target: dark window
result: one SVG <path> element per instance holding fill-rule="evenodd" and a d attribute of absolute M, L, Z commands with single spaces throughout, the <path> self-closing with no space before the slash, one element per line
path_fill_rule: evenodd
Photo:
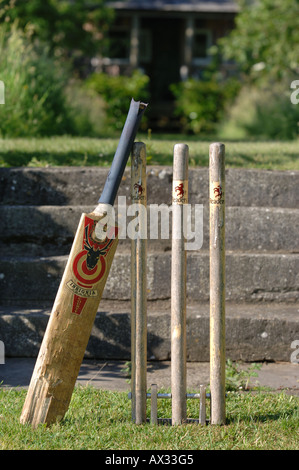
<path fill-rule="evenodd" d="M 206 58 L 207 56 L 208 46 L 209 48 L 208 34 L 205 32 L 196 32 L 194 38 L 194 42 L 193 57 L 196 58 Z"/>
<path fill-rule="evenodd" d="M 131 23 L 129 18 L 121 18 L 114 23 L 109 32 L 108 39 L 108 49 L 105 55 L 111 59 L 129 59 L 130 51 L 130 37 Z"/>
<path fill-rule="evenodd" d="M 109 51 L 108 56 L 112 59 L 128 59 L 130 50 L 130 41 L 129 32 L 125 31 L 115 31 L 110 32 L 109 39 Z"/>

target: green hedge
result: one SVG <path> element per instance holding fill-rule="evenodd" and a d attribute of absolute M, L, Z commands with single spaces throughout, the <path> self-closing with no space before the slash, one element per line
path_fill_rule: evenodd
<path fill-rule="evenodd" d="M 171 85 L 171 90 L 175 97 L 175 113 L 180 119 L 183 132 L 200 133 L 208 134 L 214 132 L 218 124 L 222 119 L 226 105 L 237 93 L 240 87 L 239 82 L 232 78 L 224 82 L 219 82 L 212 78 L 209 80 L 200 80 L 191 78 L 183 82 Z"/>
<path fill-rule="evenodd" d="M 299 134 L 299 104 L 292 104 L 290 98 L 291 92 L 290 87 L 290 83 L 287 82 L 278 84 L 269 83 L 267 86 L 248 85 L 244 85 L 234 104 L 227 112 L 225 119 L 221 125 L 219 130 L 221 138 L 225 139 L 230 138 L 253 139 L 292 140 L 298 138 Z"/>
<path fill-rule="evenodd" d="M 117 76 L 111 76 L 104 73 L 94 73 L 88 78 L 86 84 L 88 88 L 96 91 L 105 102 L 106 120 L 106 124 L 109 129 L 119 130 L 123 127 L 128 111 L 131 99 L 132 97 L 136 100 L 148 101 L 149 97 L 149 77 L 137 70 L 135 70 L 130 77 L 121 75 Z M 142 121 L 142 125 L 146 126 L 146 116 Z"/>

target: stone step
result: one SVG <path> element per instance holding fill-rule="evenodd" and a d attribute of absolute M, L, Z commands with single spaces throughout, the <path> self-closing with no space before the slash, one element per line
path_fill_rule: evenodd
<path fill-rule="evenodd" d="M 299 254 L 282 253 L 228 252 L 226 254 L 226 298 L 230 301 L 254 302 L 259 301 L 295 302 L 299 300 Z M 1 257 L 0 286 L 0 292 L 1 304 L 13 304 L 34 306 L 39 303 L 51 304 L 54 300 L 67 260 L 68 256 L 44 257 L 43 258 L 31 257 Z M 148 269 L 148 276 L 147 287 L 149 300 L 161 300 L 170 298 L 170 282 L 171 252 L 154 252 L 148 253 L 147 265 Z M 209 301 L 209 252 L 205 250 L 197 252 L 188 252 L 187 257 L 187 296 L 194 301 Z M 119 249 L 116 253 L 103 295 L 103 299 L 118 300 L 130 300 L 130 251 L 125 249 Z"/>
<path fill-rule="evenodd" d="M 0 168 L 0 199 L 2 205 L 95 205 L 102 191 L 108 172 L 108 168 L 92 167 L 62 167 L 58 168 Z M 276 171 L 248 169 L 226 169 L 226 206 L 245 206 L 299 208 L 299 171 Z M 171 204 L 172 168 L 160 166 L 147 166 L 148 203 Z M 191 204 L 207 204 L 209 195 L 208 185 L 209 183 L 208 168 L 189 168 L 189 198 Z M 125 171 L 122 183 L 119 189 L 118 195 L 130 196 L 130 171 L 129 166 Z"/>
<path fill-rule="evenodd" d="M 291 355 L 294 351 L 292 344 L 299 334 L 299 311 L 298 304 L 284 304 L 268 303 L 248 304 L 227 302 L 226 307 L 226 358 L 236 361 L 281 361 L 290 362 Z M 130 360 L 131 335 L 130 322 L 130 302 L 119 302 L 103 301 L 100 306 L 85 354 L 85 358 Z M 5 344 L 5 357 L 36 357 L 38 353 L 49 317 L 50 309 L 36 308 L 27 309 L 15 307 L 0 307 L 0 339 Z M 170 301 L 162 302 L 148 302 L 147 320 L 148 330 L 147 341 L 148 359 L 153 360 L 169 360 L 171 356 L 170 333 Z M 187 361 L 209 361 L 209 304 L 203 302 L 193 303 L 187 305 Z"/>
<path fill-rule="evenodd" d="M 80 218 L 81 214 L 91 212 L 94 207 L 86 206 L 18 206 L 2 205 L 0 209 L 0 255 L 20 256 L 25 253 L 34 256 L 46 256 L 65 255 L 69 253 Z M 252 207 L 226 207 L 226 249 L 231 250 L 280 251 L 299 252 L 299 209 Z M 166 211 L 164 215 L 163 226 L 170 230 L 166 239 L 161 239 L 161 215 L 156 216 L 159 222 L 158 233 L 158 239 L 153 239 L 151 229 L 155 224 L 155 218 L 148 206 L 148 232 L 148 251 L 166 251 L 171 249 L 171 213 Z M 203 219 L 198 218 L 199 226 L 196 237 L 190 244 L 190 250 L 201 248 L 208 249 L 209 245 L 209 208 L 206 204 L 203 208 Z M 124 229 L 120 245 L 129 247 L 131 241 L 128 234 L 128 223 L 136 217 L 127 215 L 125 220 L 121 218 Z M 122 213 L 127 214 L 128 206 L 123 206 Z M 116 221 L 118 219 L 116 206 Z M 169 218 L 165 221 L 165 214 Z M 194 220 L 194 209 L 192 215 Z M 190 228 L 194 230 L 194 225 Z"/>

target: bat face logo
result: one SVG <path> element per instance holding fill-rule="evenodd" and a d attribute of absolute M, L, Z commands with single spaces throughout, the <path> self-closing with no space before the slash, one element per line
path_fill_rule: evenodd
<path fill-rule="evenodd" d="M 94 241 L 91 235 L 94 229 L 95 221 L 86 217 L 86 221 L 82 246 L 83 249 L 75 257 L 73 265 L 73 272 L 78 281 L 85 287 L 94 285 L 95 283 L 99 282 L 105 271 L 106 267 L 105 257 L 109 250 L 113 240 L 107 238 L 101 242 Z"/>
<path fill-rule="evenodd" d="M 176 193 L 177 197 L 183 197 L 184 195 L 184 185 L 185 184 L 181 183 L 174 188 L 174 189 Z"/>
<path fill-rule="evenodd" d="M 96 284 L 102 279 L 106 271 L 106 257 L 112 246 L 115 239 L 107 237 L 104 241 L 98 242 L 93 239 L 91 235 L 93 233 L 96 221 L 85 216 L 84 233 L 82 244 L 82 249 L 75 257 L 73 262 L 72 269 L 75 279 L 68 281 L 67 286 L 73 291 L 74 296 L 72 312 L 80 315 L 87 299 L 87 298 L 97 296 Z M 113 229 L 114 233 L 117 234 L 117 230 L 114 226 Z"/>

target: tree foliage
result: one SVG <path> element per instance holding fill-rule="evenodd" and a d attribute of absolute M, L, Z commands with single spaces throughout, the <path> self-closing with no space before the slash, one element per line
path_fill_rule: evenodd
<path fill-rule="evenodd" d="M 299 40 L 299 0 L 238 0 L 240 11 L 235 20 L 235 28 L 230 35 L 220 41 L 220 46 L 226 58 L 235 60 L 241 67 L 242 71 L 252 79 L 271 79 L 277 82 L 281 82 L 287 78 L 299 75 L 299 60 L 298 56 Z"/>
<path fill-rule="evenodd" d="M 17 20 L 22 29 L 30 27 L 32 30 L 32 36 L 37 38 L 48 44 L 52 53 L 57 57 L 89 58 L 100 51 L 104 44 L 105 40 L 105 34 L 114 16 L 113 11 L 105 6 L 105 0 L 91 0 L 87 2 L 83 0 L 2 0 L 0 3 L 1 7 L 2 21 Z"/>

